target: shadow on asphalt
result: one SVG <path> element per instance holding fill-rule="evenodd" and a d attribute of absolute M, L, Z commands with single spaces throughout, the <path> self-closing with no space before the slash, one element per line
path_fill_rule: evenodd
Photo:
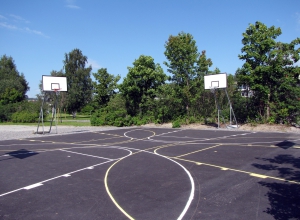
<path fill-rule="evenodd" d="M 281 147 L 279 148 L 287 149 L 296 145 L 296 143 L 288 141 L 283 141 L 275 145 L 276 146 Z"/>
<path fill-rule="evenodd" d="M 288 183 L 269 182 L 265 181 L 258 182 L 263 186 L 268 188 L 268 192 L 264 195 L 268 198 L 270 205 L 271 206 L 263 211 L 273 216 L 277 220 L 296 219 L 300 219 L 300 184 Z M 290 155 L 285 154 L 283 155 L 279 155 L 273 158 L 256 158 L 271 163 L 269 164 L 252 164 L 254 167 L 265 170 L 274 170 L 278 172 L 279 177 L 284 179 L 289 180 L 300 182 L 300 158 L 297 158 Z"/>
<path fill-rule="evenodd" d="M 7 153 L 4 154 L 8 155 L 14 157 L 14 158 L 23 159 L 33 156 L 38 154 L 38 153 L 31 151 L 29 151 L 25 149 L 19 149 L 21 150 L 14 151 Z"/>

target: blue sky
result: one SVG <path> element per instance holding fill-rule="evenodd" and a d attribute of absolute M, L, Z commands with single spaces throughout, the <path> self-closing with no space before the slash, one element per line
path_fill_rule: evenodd
<path fill-rule="evenodd" d="M 206 50 L 208 58 L 212 58 L 213 64 L 211 71 L 217 67 L 223 72 L 234 74 L 237 69 L 244 63 L 238 59 L 242 46 L 241 42 L 243 33 L 251 22 L 261 21 L 269 27 L 273 25 L 281 28 L 282 34 L 277 40 L 287 43 L 300 36 L 300 0 L 294 0 L 159 0 L 21 0 L 0 0 L 0 56 L 7 55 L 13 58 L 19 72 L 23 73 L 30 86 L 30 91 L 26 94 L 31 98 L 39 93 L 38 85 L 43 75 L 49 75 L 52 70 L 63 70 L 63 62 L 65 54 L 76 48 L 80 49 L 88 59 L 88 65 L 92 65 L 94 73 L 100 68 L 106 68 L 110 74 L 119 75 L 124 78 L 128 72 L 127 68 L 141 55 L 153 56 L 155 62 L 160 64 L 167 74 L 166 68 L 163 64 L 166 59 L 164 55 L 165 43 L 170 35 L 176 35 L 181 31 L 192 34 L 197 44 L 199 52 Z"/>

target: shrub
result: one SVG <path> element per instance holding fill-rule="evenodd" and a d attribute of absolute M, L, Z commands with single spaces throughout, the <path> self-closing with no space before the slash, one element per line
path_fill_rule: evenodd
<path fill-rule="evenodd" d="M 0 122 L 4 122 L 11 121 L 12 114 L 15 112 L 16 112 L 16 104 L 8 104 L 6 105 L 0 105 Z"/>
<path fill-rule="evenodd" d="M 39 117 L 39 114 L 35 112 L 31 112 L 24 110 L 25 111 L 16 112 L 12 114 L 12 122 L 19 123 L 17 122 L 26 123 L 30 123 L 37 122 Z"/>
<path fill-rule="evenodd" d="M 92 111 L 93 112 L 94 111 L 94 107 L 90 105 L 88 105 L 84 106 L 81 110 L 81 114 L 86 115 L 90 115 Z"/>
<path fill-rule="evenodd" d="M 172 123 L 172 128 L 180 128 L 181 126 L 180 121 L 178 120 L 174 121 Z"/>

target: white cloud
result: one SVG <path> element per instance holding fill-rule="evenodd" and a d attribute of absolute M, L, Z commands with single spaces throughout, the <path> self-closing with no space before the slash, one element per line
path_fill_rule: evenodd
<path fill-rule="evenodd" d="M 0 14 L 0 19 L 5 20 L 7 20 L 7 18 L 1 15 Z"/>
<path fill-rule="evenodd" d="M 66 0 L 67 5 L 65 6 L 71 9 L 80 9 L 80 7 L 76 5 L 75 0 Z"/>
<path fill-rule="evenodd" d="M 29 33 L 32 33 L 38 35 L 48 38 L 50 37 L 44 34 L 40 31 L 29 29 L 31 28 L 26 27 L 26 28 L 23 29 Z"/>
<path fill-rule="evenodd" d="M 12 14 L 10 14 L 10 18 L 11 16 L 14 20 L 14 21 L 18 22 L 31 23 L 29 21 L 25 19 L 20 16 Z"/>
<path fill-rule="evenodd" d="M 66 7 L 73 9 L 80 9 L 80 7 L 75 5 L 66 5 Z"/>
<path fill-rule="evenodd" d="M 29 33 L 41 36 L 47 38 L 49 38 L 50 37 L 46 35 L 40 31 L 28 28 L 29 27 L 24 27 L 20 26 L 23 24 L 14 25 L 10 20 L 12 19 L 7 19 L 7 18 L 1 15 L 0 14 L 0 19 L 4 20 L 8 20 L 8 22 L 0 21 L 0 27 L 7 28 L 5 29 L 20 31 Z M 8 15 L 13 19 L 14 22 L 20 23 L 30 23 L 30 22 L 20 16 L 12 14 Z"/>
<path fill-rule="evenodd" d="M 98 62 L 92 59 L 88 59 L 88 65 L 91 65 L 94 72 L 95 71 L 103 67 L 99 66 L 101 65 L 97 63 Z"/>
<path fill-rule="evenodd" d="M 18 30 L 19 28 L 13 25 L 11 25 L 5 22 L 0 22 L 0 26 L 8 29 L 14 30 Z"/>

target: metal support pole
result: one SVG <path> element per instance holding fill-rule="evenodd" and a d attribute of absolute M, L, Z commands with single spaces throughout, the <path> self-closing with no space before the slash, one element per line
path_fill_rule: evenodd
<path fill-rule="evenodd" d="M 220 127 L 220 123 L 219 116 L 220 110 L 218 108 L 218 130 Z"/>
<path fill-rule="evenodd" d="M 44 92 L 43 99 L 40 111 L 38 123 L 37 130 L 36 134 L 37 133 L 38 135 L 40 123 L 42 123 L 43 133 L 44 135 L 44 125 L 43 112 L 43 108 L 46 96 L 46 95 Z"/>
<path fill-rule="evenodd" d="M 229 96 L 227 92 L 227 90 L 225 87 L 225 91 L 230 107 L 230 125 L 232 125 L 232 118 L 231 114 L 232 114 L 236 123 L 237 128 L 238 126 L 237 121 L 232 107 Z"/>

